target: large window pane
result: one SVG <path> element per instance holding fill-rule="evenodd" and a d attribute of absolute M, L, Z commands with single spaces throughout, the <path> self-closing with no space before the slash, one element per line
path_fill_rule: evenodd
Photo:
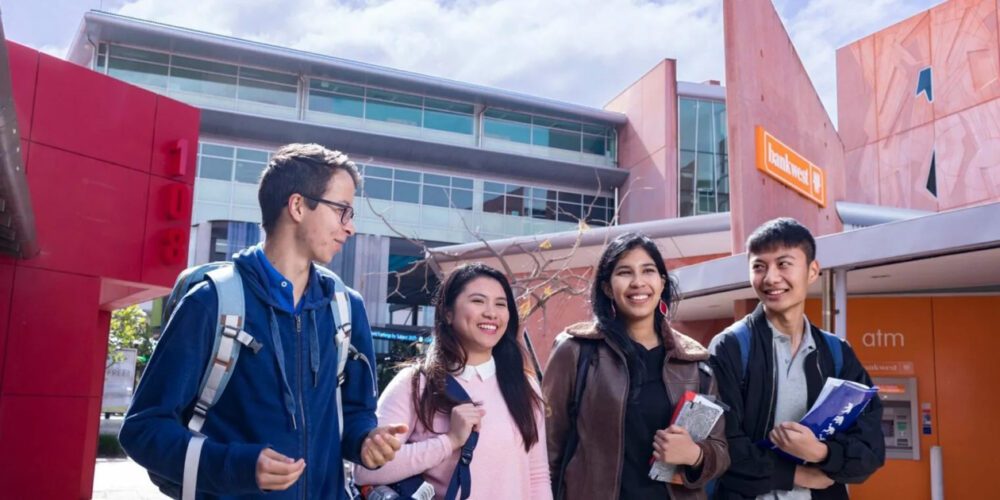
<path fill-rule="evenodd" d="M 364 98 L 364 87 L 317 79 L 312 79 L 310 82 L 310 89 L 346 95 L 350 95 Z"/>
<path fill-rule="evenodd" d="M 715 202 L 714 155 L 707 153 L 697 153 L 696 178 L 697 206 L 697 213 L 714 213 L 716 210 Z"/>
<path fill-rule="evenodd" d="M 499 193 L 501 194 L 506 192 L 505 184 L 487 181 L 484 184 L 484 191 L 488 193 Z"/>
<path fill-rule="evenodd" d="M 473 183 L 472 179 L 463 178 L 459 177 L 452 177 L 452 185 L 455 187 L 472 190 L 473 188 Z"/>
<path fill-rule="evenodd" d="M 582 151 L 586 153 L 604 156 L 606 152 L 605 137 L 601 136 L 585 135 L 582 136 Z"/>
<path fill-rule="evenodd" d="M 295 88 L 277 84 L 241 78 L 239 85 L 239 99 L 274 105 L 295 108 L 297 104 L 297 93 Z"/>
<path fill-rule="evenodd" d="M 681 150 L 680 156 L 679 195 L 679 203 L 680 217 L 694 215 L 694 185 L 696 152 Z"/>
<path fill-rule="evenodd" d="M 680 148 L 693 151 L 696 147 L 697 117 L 697 102 L 692 99 L 681 98 L 679 101 L 679 118 L 678 131 L 680 139 Z"/>
<path fill-rule="evenodd" d="M 109 61 L 109 67 L 108 74 L 113 77 L 135 84 L 165 88 L 167 85 L 167 76 L 168 68 L 157 64 L 119 59 L 112 57 Z"/>
<path fill-rule="evenodd" d="M 265 163 L 269 161 L 269 153 L 265 151 L 241 148 L 237 150 L 237 159 L 257 162 L 261 163 Z"/>
<path fill-rule="evenodd" d="M 364 116 L 364 102 L 362 98 L 336 94 L 332 94 L 316 91 L 311 91 L 308 102 L 309 110 L 335 114 L 360 118 Z"/>
<path fill-rule="evenodd" d="M 230 147 L 211 144 L 205 144 L 201 144 L 202 154 L 207 155 L 229 158 L 234 157 L 234 148 Z"/>
<path fill-rule="evenodd" d="M 368 99 L 366 109 L 366 118 L 368 119 L 408 125 L 420 127 L 421 123 L 421 109 L 392 103 Z"/>
<path fill-rule="evenodd" d="M 424 126 L 425 128 L 463 134 L 472 135 L 473 131 L 473 118 L 471 115 L 457 114 L 438 111 L 430 109 L 425 109 L 424 114 Z"/>
<path fill-rule="evenodd" d="M 416 204 L 420 202 L 420 188 L 419 184 L 399 181 L 395 181 L 393 187 L 393 201 L 407 202 Z"/>
<path fill-rule="evenodd" d="M 208 179 L 212 179 L 230 181 L 232 177 L 233 161 L 228 159 L 224 159 L 208 157 L 202 157 L 200 162 L 199 177 Z"/>
<path fill-rule="evenodd" d="M 543 146 L 579 152 L 581 148 L 581 135 L 577 132 L 573 132 L 551 128 L 539 127 L 537 126 L 532 129 L 533 135 L 533 144 Z"/>
<path fill-rule="evenodd" d="M 199 59 L 184 57 L 185 56 L 173 55 L 171 61 L 173 68 L 181 68 L 190 69 L 231 76 L 237 76 L 238 67 L 234 65 Z"/>
<path fill-rule="evenodd" d="M 525 215 L 525 201 L 524 197 L 507 195 L 505 198 L 505 213 L 509 215 L 518 216 Z"/>
<path fill-rule="evenodd" d="M 156 63 L 163 65 L 169 64 L 169 55 L 165 53 L 145 50 L 117 45 L 111 46 L 111 56 L 117 58 L 124 58 L 141 61 Z"/>
<path fill-rule="evenodd" d="M 298 84 L 298 76 L 293 74 L 273 72 L 256 68 L 240 67 L 240 76 L 241 80 L 249 78 L 250 79 L 296 87 Z"/>
<path fill-rule="evenodd" d="M 713 121 L 712 103 L 705 101 L 699 101 L 697 112 L 697 133 L 696 150 L 700 152 L 715 153 L 715 142 L 714 131 L 715 129 Z"/>
<path fill-rule="evenodd" d="M 387 200 L 392 200 L 392 181 L 383 179 L 369 177 L 365 179 L 363 189 L 366 197 Z"/>
<path fill-rule="evenodd" d="M 424 184 L 429 184 L 446 187 L 450 186 L 450 177 L 442 175 L 424 173 L 423 178 Z"/>
<path fill-rule="evenodd" d="M 421 178 L 421 174 L 419 172 L 407 171 L 409 170 L 394 169 L 394 178 L 398 180 L 402 180 L 414 182 L 420 182 Z"/>
<path fill-rule="evenodd" d="M 172 68 L 169 88 L 173 90 L 229 98 L 235 98 L 237 93 L 236 78 L 202 71 L 179 68 Z"/>
<path fill-rule="evenodd" d="M 484 193 L 483 212 L 504 214 L 504 197 L 502 194 L 490 193 Z"/>
<path fill-rule="evenodd" d="M 497 120 L 485 117 L 483 126 L 485 136 L 498 139 L 527 144 L 531 144 L 531 128 L 528 124 Z"/>
<path fill-rule="evenodd" d="M 717 103 L 713 103 L 713 115 L 715 131 L 716 147 L 716 154 L 728 154 L 726 142 L 727 142 L 728 132 L 727 125 L 726 108 L 725 104 L 716 102 Z"/>
<path fill-rule="evenodd" d="M 473 206 L 473 193 L 471 190 L 457 189 L 452 189 L 452 204 L 454 208 L 466 210 L 472 210 Z"/>
<path fill-rule="evenodd" d="M 364 171 L 366 176 L 383 178 L 387 179 L 391 179 L 393 176 L 393 169 L 383 167 L 379 167 L 371 165 L 366 165 Z"/>
<path fill-rule="evenodd" d="M 449 189 L 444 187 L 432 185 L 423 185 L 423 204 L 441 207 L 449 207 Z"/>
<path fill-rule="evenodd" d="M 261 163 L 241 161 L 236 161 L 235 178 L 236 181 L 250 184 L 257 184 L 259 181 L 261 173 L 265 165 Z"/>

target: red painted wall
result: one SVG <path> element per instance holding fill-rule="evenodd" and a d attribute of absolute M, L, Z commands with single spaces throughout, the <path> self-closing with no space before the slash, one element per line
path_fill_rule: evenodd
<path fill-rule="evenodd" d="M 0 450 L 0 482 L 3 498 L 91 498 L 110 310 L 165 294 L 186 260 L 200 112 L 188 106 L 13 43 L 8 43 L 14 98 L 41 254 L 25 261 L 0 256 Z"/>

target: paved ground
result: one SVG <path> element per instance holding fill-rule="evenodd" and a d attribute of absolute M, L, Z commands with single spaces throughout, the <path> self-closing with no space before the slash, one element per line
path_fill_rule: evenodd
<path fill-rule="evenodd" d="M 101 458 L 97 460 L 94 481 L 93 499 L 112 500 L 163 500 L 168 498 L 160 493 L 148 478 L 146 471 L 137 464 L 129 459 L 105 459 Z"/>

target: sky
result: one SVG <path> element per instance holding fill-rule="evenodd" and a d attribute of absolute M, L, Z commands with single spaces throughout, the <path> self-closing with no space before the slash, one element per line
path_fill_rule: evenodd
<path fill-rule="evenodd" d="M 601 107 L 664 58 L 676 59 L 679 81 L 724 80 L 722 0 L 204 0 L 0 0 L 0 13 L 7 38 L 62 58 L 86 11 L 94 9 L 395 68 L 597 107 Z M 836 49 L 937 4 L 941 0 L 773 0 L 798 52 L 832 120 L 836 123 Z"/>

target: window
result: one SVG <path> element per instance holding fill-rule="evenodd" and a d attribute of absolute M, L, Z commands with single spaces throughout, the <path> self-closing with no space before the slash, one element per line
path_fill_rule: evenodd
<path fill-rule="evenodd" d="M 198 176 L 202 178 L 236 182 L 257 185 L 262 172 L 270 159 L 270 155 L 268 151 L 246 148 L 239 148 L 208 143 L 201 143 L 200 148 Z"/>
<path fill-rule="evenodd" d="M 681 216 L 727 211 L 729 207 L 729 187 L 726 112 L 725 104 L 720 102 L 681 97 L 678 104 L 678 127 L 680 151 L 679 158 L 679 187 L 678 194 L 679 212 Z"/>
<path fill-rule="evenodd" d="M 575 222 L 585 218 L 587 222 L 597 225 L 608 225 L 614 216 L 614 204 L 610 197 L 559 191 L 543 188 L 486 181 L 484 187 L 483 212 L 567 222 Z"/>
<path fill-rule="evenodd" d="M 364 196 L 380 199 L 441 207 L 472 210 L 472 180 L 465 178 L 371 165 L 362 165 L 362 169 L 364 192 Z"/>

